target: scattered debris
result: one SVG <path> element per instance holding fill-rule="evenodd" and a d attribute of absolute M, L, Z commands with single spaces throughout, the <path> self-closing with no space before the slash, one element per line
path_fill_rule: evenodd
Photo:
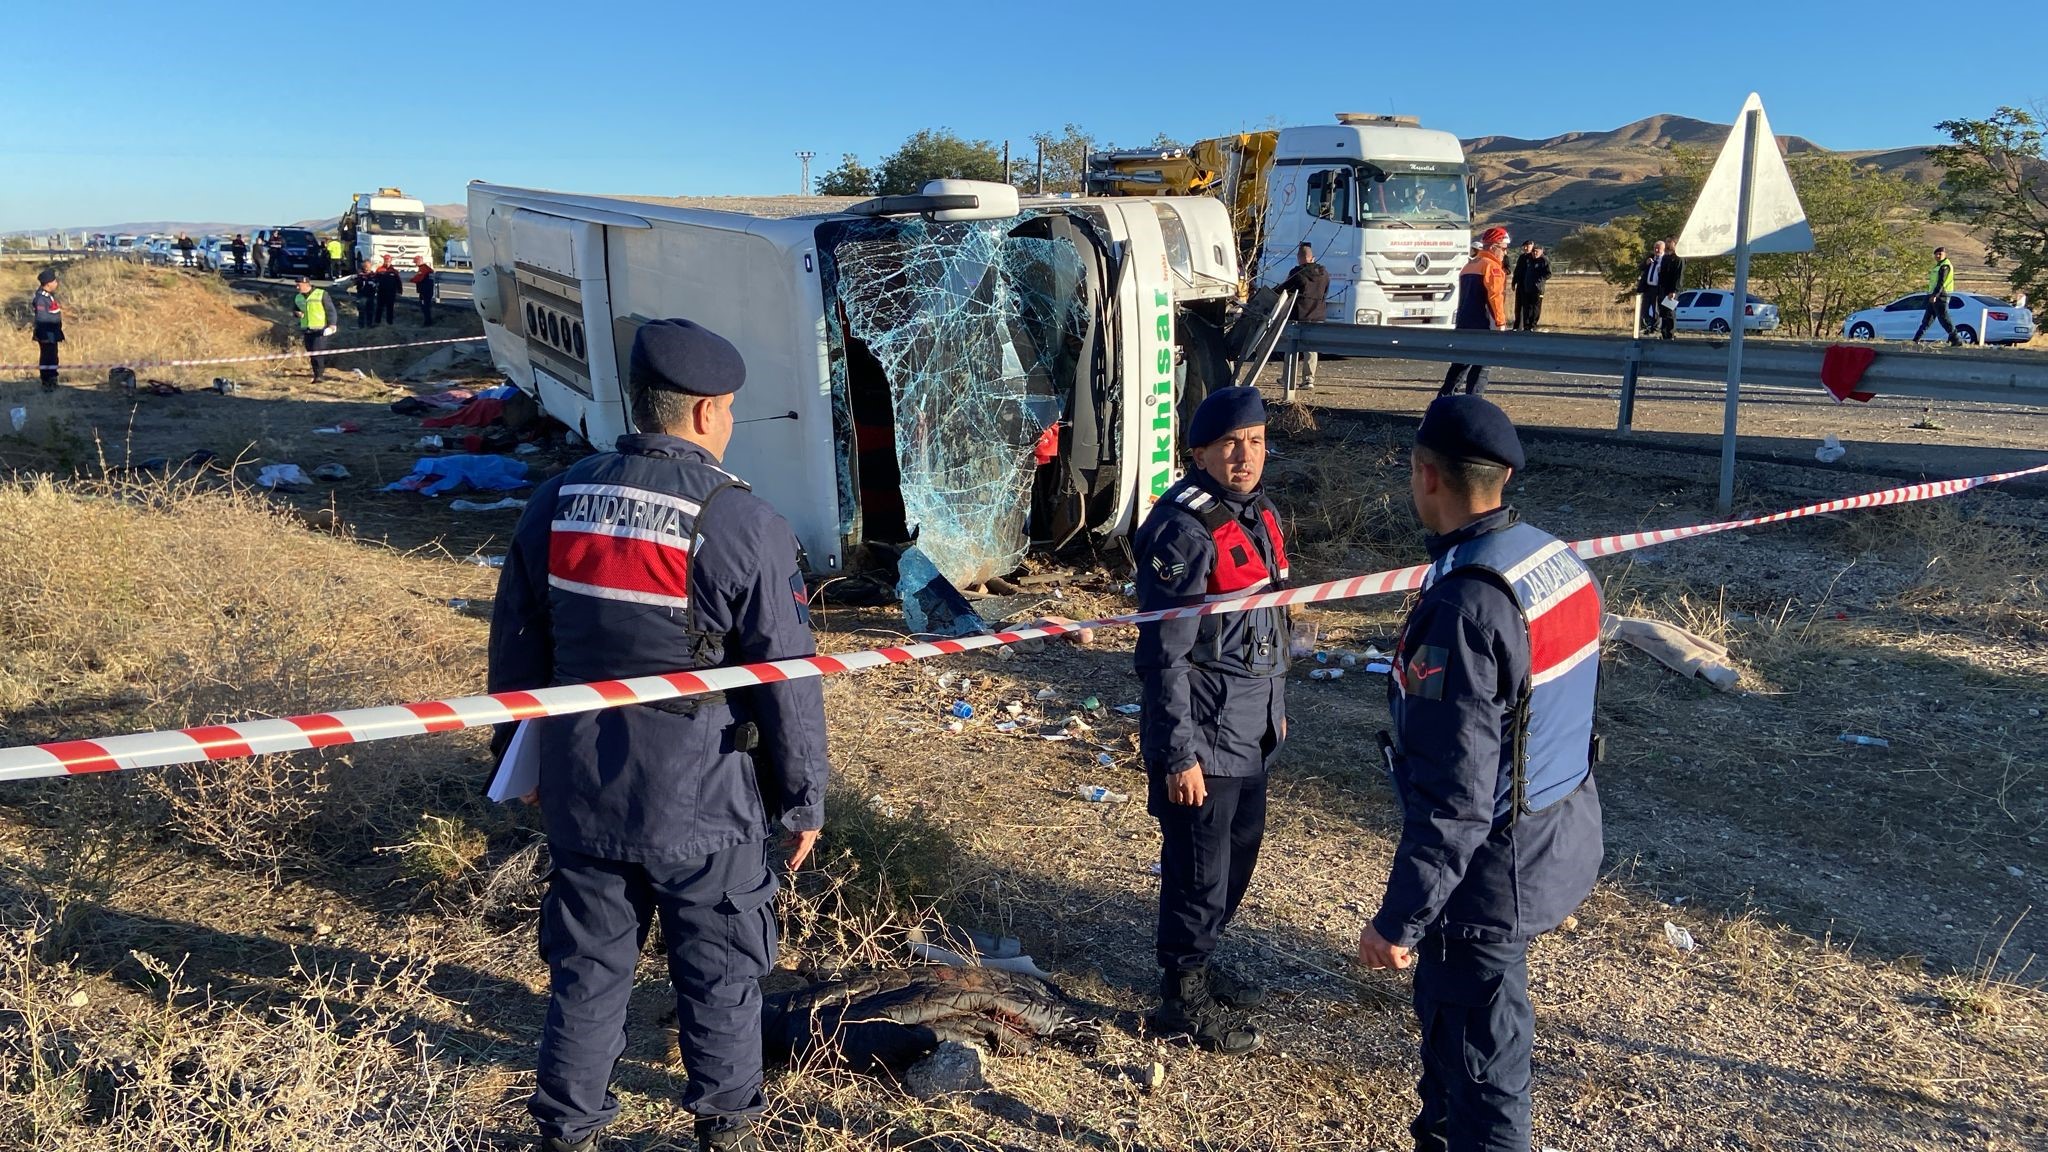
<path fill-rule="evenodd" d="M 2009 875 L 2015 878 L 2022 878 L 2026 875 L 2024 869 L 2018 866 L 2013 865 L 2009 865 L 2005 868 Z"/>
<path fill-rule="evenodd" d="M 1097 763 L 1104 767 L 1115 767 L 1115 762 L 1114 757 L 1107 751 L 1098 753 L 1097 758 Z"/>
<path fill-rule="evenodd" d="M 331 462 L 317 466 L 312 473 L 313 478 L 328 481 L 338 481 L 348 479 L 350 474 L 345 466 L 337 462 Z"/>
<path fill-rule="evenodd" d="M 1140 1084 L 1147 1093 L 1156 1093 L 1164 1087 L 1166 1080 L 1166 1069 L 1162 1062 L 1151 1062 L 1142 1072 L 1140 1076 Z"/>
<path fill-rule="evenodd" d="M 1689 930 L 1666 920 L 1664 927 L 1666 940 L 1674 949 L 1682 953 L 1691 953 L 1697 949 L 1697 945 Z"/>
<path fill-rule="evenodd" d="M 1093 803 L 1127 803 L 1130 798 L 1128 794 L 1116 792 L 1102 785 L 1085 785 L 1076 788 L 1076 795 L 1082 800 Z"/>
<path fill-rule="evenodd" d="M 1850 745 L 1889 748 L 1889 739 L 1858 734 L 1842 733 L 1839 738 L 1840 742 Z"/>
<path fill-rule="evenodd" d="M 1016 701 L 1011 701 L 1004 706 L 1005 712 L 1012 717 L 1018 717 L 1022 715 L 1024 708 L 1023 703 Z"/>
<path fill-rule="evenodd" d="M 479 554 L 473 554 L 465 559 L 466 563 L 487 568 L 502 569 L 506 561 L 506 555 L 487 556 Z"/>
<path fill-rule="evenodd" d="M 1334 681 L 1342 678 L 1344 674 L 1344 669 L 1340 667 L 1336 668 L 1320 667 L 1311 670 L 1309 674 L 1310 679 L 1320 681 Z"/>
<path fill-rule="evenodd" d="M 502 456 L 482 455 L 458 455 L 454 456 L 418 458 L 409 476 L 385 487 L 384 491 L 417 491 L 426 496 L 436 496 L 468 486 L 480 490 L 500 491 L 530 487 L 534 481 L 527 478 L 529 469 L 527 463 Z"/>
<path fill-rule="evenodd" d="M 988 631 L 988 625 L 971 607 L 955 586 L 943 576 L 921 549 L 914 545 L 904 550 L 898 561 L 898 595 L 902 602 L 906 622 L 913 633 L 949 636 L 966 636 Z"/>
<path fill-rule="evenodd" d="M 1114 710 L 1120 714 L 1129 716 L 1141 714 L 1142 710 L 1142 706 L 1138 704 L 1131 704 L 1127 703 L 1115 706 Z"/>
<path fill-rule="evenodd" d="M 234 393 L 238 387 L 237 383 L 224 377 L 215 377 L 211 385 L 213 391 L 221 395 L 226 395 Z"/>
<path fill-rule="evenodd" d="M 350 420 L 343 420 L 332 424 L 314 428 L 312 433 L 329 435 L 352 434 L 362 432 L 362 426 L 357 422 Z"/>
<path fill-rule="evenodd" d="M 1102 710 L 1102 706 L 1098 698 L 1092 694 L 1082 699 L 1081 706 L 1084 711 L 1092 714 Z"/>
<path fill-rule="evenodd" d="M 273 464 L 262 466 L 256 483 L 260 487 L 274 491 L 302 491 L 311 486 L 311 480 L 298 464 Z"/>
<path fill-rule="evenodd" d="M 10 409 L 9 417 L 13 431 L 20 433 L 26 425 L 28 413 L 26 408 L 17 406 Z"/>
<path fill-rule="evenodd" d="M 66 1001 L 67 1006 L 74 1009 L 87 1007 L 90 1003 L 90 995 L 83 989 L 79 989 L 71 994 Z"/>
<path fill-rule="evenodd" d="M 493 502 L 483 503 L 459 498 L 450 502 L 448 506 L 452 511 L 473 512 L 523 509 L 528 502 L 522 498 L 507 497 Z"/>
<path fill-rule="evenodd" d="M 1814 454 L 1817 461 L 1824 463 L 1832 463 L 1841 459 L 1846 453 L 1846 448 L 1841 445 L 1837 437 L 1831 434 L 1825 437 L 1822 445 L 1816 449 Z"/>
<path fill-rule="evenodd" d="M 951 715 L 957 719 L 964 720 L 972 718 L 974 714 L 974 708 L 964 699 L 954 700 L 949 710 Z"/>
<path fill-rule="evenodd" d="M 1057 690 L 1048 687 L 1039 690 L 1035 695 L 1035 699 L 1039 701 L 1050 701 L 1058 698 L 1059 694 Z"/>
<path fill-rule="evenodd" d="M 418 447 L 424 449 L 439 449 L 445 446 L 443 437 L 437 434 L 428 434 L 420 437 L 417 442 Z"/>
<path fill-rule="evenodd" d="M 1077 1015 L 1059 990 L 1040 976 L 983 966 L 853 970 L 826 981 L 763 996 L 762 1045 L 767 1060 L 778 1065 L 820 1054 L 856 1071 L 909 1069 L 945 1045 L 976 1046 L 982 1057 L 1028 1053 L 1041 1041 L 1052 1041 L 1087 1052 L 1099 1048 L 1101 1026 Z"/>
<path fill-rule="evenodd" d="M 1728 663 L 1728 648 L 1663 621 L 1609 614 L 1602 618 L 1602 640 L 1618 638 L 1645 652 L 1675 672 L 1700 678 L 1718 690 L 1727 691 L 1737 686 L 1741 674 Z"/>

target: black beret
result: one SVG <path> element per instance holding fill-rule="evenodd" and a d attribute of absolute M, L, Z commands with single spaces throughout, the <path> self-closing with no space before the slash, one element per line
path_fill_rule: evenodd
<path fill-rule="evenodd" d="M 45 285 L 54 282 L 58 279 L 58 273 L 53 269 L 44 269 L 38 273 L 38 285 Z"/>
<path fill-rule="evenodd" d="M 630 383 L 634 388 L 673 391 L 699 396 L 718 396 L 737 392 L 745 381 L 745 365 L 739 352 L 728 340 L 686 319 L 651 320 L 637 330 L 630 356 Z"/>
<path fill-rule="evenodd" d="M 1416 436 L 1416 444 L 1449 459 L 1487 461 L 1520 471 L 1525 465 L 1525 455 L 1512 422 L 1502 410 L 1482 397 L 1468 393 L 1437 398 L 1428 406 Z"/>
<path fill-rule="evenodd" d="M 1223 387 L 1210 393 L 1202 402 L 1191 419 L 1187 431 L 1187 444 L 1196 447 L 1205 446 L 1238 429 L 1265 424 L 1267 417 L 1262 398 L 1256 386 Z"/>

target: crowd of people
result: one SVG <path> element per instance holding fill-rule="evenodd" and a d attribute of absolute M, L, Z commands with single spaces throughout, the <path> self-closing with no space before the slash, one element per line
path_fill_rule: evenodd
<path fill-rule="evenodd" d="M 434 326 L 438 289 L 436 269 L 423 257 L 417 259 L 410 278 L 403 275 L 386 255 L 378 264 L 365 260 L 355 278 L 359 328 L 396 323 L 396 306 L 406 283 L 411 282 L 418 303 L 420 326 Z M 60 275 L 55 268 L 40 271 L 30 302 L 31 338 L 38 348 L 39 381 L 44 389 L 54 389 L 60 381 L 60 345 L 65 339 Z M 340 307 L 327 288 L 315 286 L 324 276 L 303 273 L 297 280 L 293 304 L 294 319 L 304 348 L 309 354 L 313 381 L 322 380 L 327 339 L 337 334 L 341 316 Z M 232 241 L 231 253 L 239 268 L 250 253 L 246 238 L 238 234 Z M 334 261 L 341 260 L 339 241 L 329 241 Z"/>

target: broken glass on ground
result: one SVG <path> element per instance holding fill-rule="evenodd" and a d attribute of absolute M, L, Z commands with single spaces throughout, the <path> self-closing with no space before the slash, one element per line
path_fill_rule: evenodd
<path fill-rule="evenodd" d="M 898 594 L 902 602 L 907 626 L 913 634 L 933 634 L 952 637 L 974 635 L 988 630 L 988 625 L 971 607 L 964 597 L 936 568 L 917 546 L 912 546 L 904 551 L 899 560 Z"/>
<path fill-rule="evenodd" d="M 851 532 L 856 500 L 874 538 L 886 538 L 882 509 L 869 507 L 869 493 L 894 489 L 901 503 L 903 539 L 914 541 L 938 572 L 958 584 L 974 584 L 1015 569 L 1029 543 L 1028 519 L 1039 437 L 1062 418 L 1071 388 L 1055 371 L 1068 341 L 1086 319 L 1081 257 L 1068 240 L 1016 235 L 1029 217 L 1017 220 L 938 223 L 910 217 L 849 222 L 831 246 L 832 292 L 846 339 L 832 371 L 843 441 L 859 456 L 858 467 L 841 469 L 842 529 Z M 877 373 L 887 383 L 887 413 L 853 378 Z M 884 453 L 879 422 L 886 419 L 893 452 Z M 860 493 L 845 478 L 858 470 Z"/>

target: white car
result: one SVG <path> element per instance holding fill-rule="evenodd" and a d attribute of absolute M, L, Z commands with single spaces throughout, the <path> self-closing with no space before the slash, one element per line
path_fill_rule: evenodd
<path fill-rule="evenodd" d="M 1682 292 L 1677 297 L 1674 324 L 1675 329 L 1726 333 L 1731 331 L 1731 316 L 1734 294 L 1726 290 L 1705 289 Z M 1780 324 L 1778 308 L 1753 295 L 1748 295 L 1744 313 L 1745 332 L 1766 332 L 1776 330 Z"/>
<path fill-rule="evenodd" d="M 145 263 L 156 265 L 166 265 L 176 263 L 179 255 L 174 245 L 174 238 L 160 235 L 149 237 L 145 243 L 143 259 Z"/>
<path fill-rule="evenodd" d="M 1991 297 L 1957 292 L 1949 297 L 1949 317 L 1960 340 L 1967 344 L 2016 344 L 2029 342 L 2034 333 L 2032 310 Z M 1850 339 L 1912 340 L 1924 316 L 1928 295 L 1916 292 L 1888 304 L 1852 313 L 1844 321 L 1843 334 Z M 1931 322 L 1923 339 L 1941 341 L 1947 339 L 1938 322 Z"/>

